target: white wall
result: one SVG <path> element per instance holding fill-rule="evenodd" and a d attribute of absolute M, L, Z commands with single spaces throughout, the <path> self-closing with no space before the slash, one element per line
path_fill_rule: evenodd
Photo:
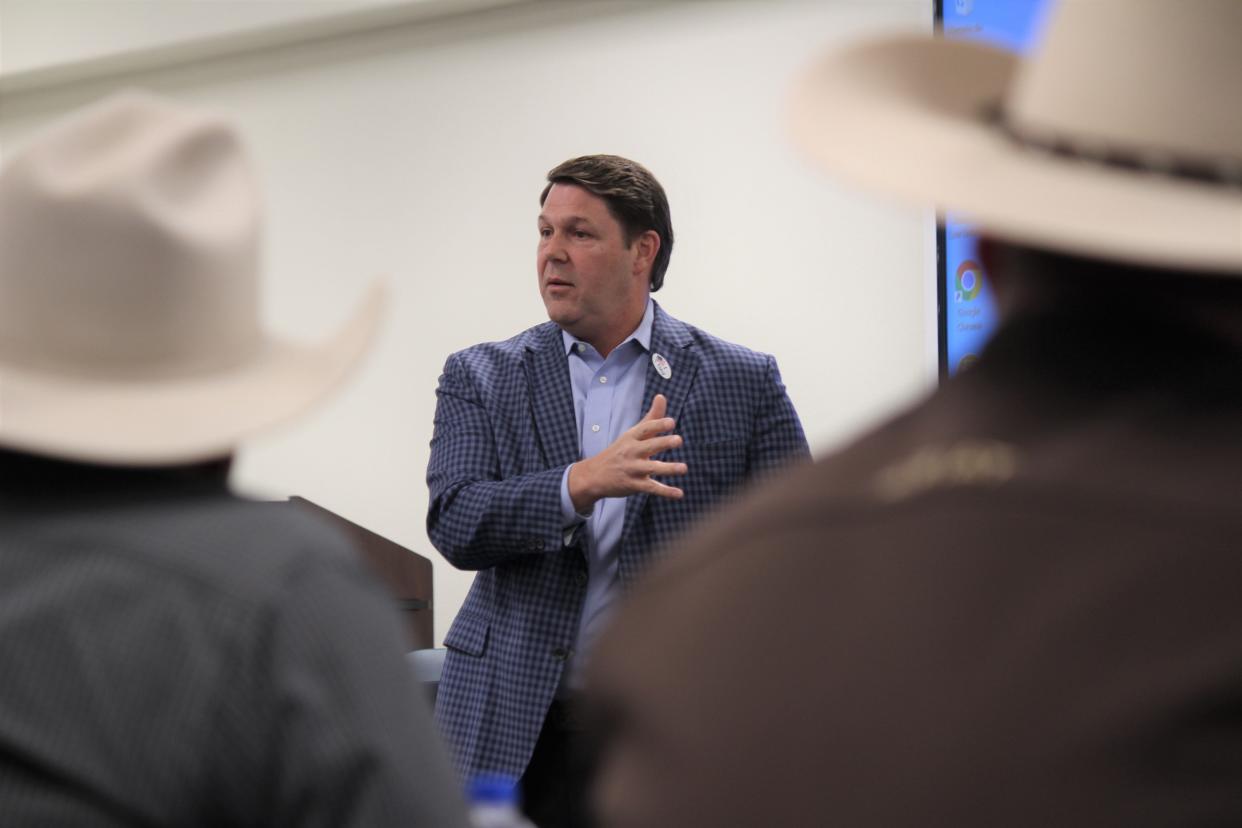
<path fill-rule="evenodd" d="M 121 77 L 85 78 L 0 94 L 0 146 L 4 151 L 54 115 L 121 86 L 141 86 L 228 113 L 242 126 L 261 170 L 269 211 L 266 296 L 271 326 L 289 336 L 313 339 L 339 323 L 368 280 L 383 275 L 393 288 L 388 326 L 367 366 L 342 395 L 292 428 L 243 452 L 236 479 L 245 490 L 271 496 L 299 493 L 436 560 L 436 633 L 442 638 L 472 579 L 441 562 L 424 535 L 425 473 L 436 380 L 446 354 L 478 341 L 505 338 L 545 318 L 534 280 L 535 216 L 545 170 L 573 155 L 606 151 L 632 157 L 651 167 L 669 192 L 677 238 L 666 287 L 656 297 L 670 312 L 724 337 L 776 355 L 816 452 L 822 454 L 930 386 L 934 373 L 934 311 L 926 214 L 900 210 L 838 187 L 795 155 L 783 132 L 784 99 L 792 74 L 828 44 L 878 29 L 930 27 L 930 0 L 733 0 L 729 2 L 534 2 L 344 34 L 253 53 L 136 69 Z M 0 42 L 11 44 L 49 24 L 32 5 L 9 17 L 0 2 Z M 71 4 L 40 0 L 41 14 L 97 51 L 100 43 L 75 31 Z M 134 15 L 171 0 L 115 3 L 116 13 Z M 22 66 L 48 66 L 36 49 Z"/>
<path fill-rule="evenodd" d="M 165 45 L 190 43 L 218 35 L 234 36 L 268 26 L 302 23 L 368 7 L 393 6 L 408 0 L 299 0 L 295 2 L 264 0 L 173 0 L 0 0 L 0 41 L 6 74 L 22 73 L 111 56 L 118 56 Z"/>

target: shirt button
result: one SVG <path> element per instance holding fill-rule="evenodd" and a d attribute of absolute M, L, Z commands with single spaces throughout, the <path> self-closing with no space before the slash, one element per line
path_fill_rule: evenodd
<path fill-rule="evenodd" d="M 577 344 L 577 349 L 579 353 L 583 353 L 586 349 L 586 345 L 581 342 Z"/>
<path fill-rule="evenodd" d="M 600 383 L 602 384 L 606 384 L 607 382 L 607 377 L 605 376 L 601 376 L 600 379 Z"/>
<path fill-rule="evenodd" d="M 591 427 L 592 432 L 599 432 L 600 430 L 600 425 L 594 423 Z"/>

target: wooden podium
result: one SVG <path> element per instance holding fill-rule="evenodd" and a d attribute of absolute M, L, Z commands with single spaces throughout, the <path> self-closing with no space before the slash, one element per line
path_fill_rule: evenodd
<path fill-rule="evenodd" d="M 334 513 L 304 498 L 295 496 L 289 499 L 289 503 L 327 521 L 342 530 L 381 579 L 390 589 L 403 616 L 411 650 L 434 647 L 432 566 L 430 560 Z"/>

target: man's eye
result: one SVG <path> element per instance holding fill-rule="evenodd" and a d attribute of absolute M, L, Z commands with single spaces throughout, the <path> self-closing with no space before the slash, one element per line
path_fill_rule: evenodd
<path fill-rule="evenodd" d="M 590 234 L 588 232 L 580 230 L 576 230 L 573 234 L 575 238 L 581 239 L 590 238 Z"/>
<path fill-rule="evenodd" d="M 551 234 L 551 228 L 539 228 L 539 234 L 541 238 L 548 238 Z"/>

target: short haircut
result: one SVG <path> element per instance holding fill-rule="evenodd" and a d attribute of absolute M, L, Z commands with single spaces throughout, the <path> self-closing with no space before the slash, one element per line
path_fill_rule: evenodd
<path fill-rule="evenodd" d="M 548 183 L 540 197 L 540 206 L 544 204 L 552 185 L 560 183 L 578 186 L 603 200 L 611 214 L 622 226 L 626 246 L 631 245 L 638 236 L 649 230 L 655 231 L 660 239 L 660 247 L 653 262 L 650 277 L 650 291 L 658 291 L 662 285 L 674 242 L 670 211 L 664 190 L 652 173 L 636 162 L 615 155 L 591 155 L 574 158 L 560 164 L 547 173 Z"/>

